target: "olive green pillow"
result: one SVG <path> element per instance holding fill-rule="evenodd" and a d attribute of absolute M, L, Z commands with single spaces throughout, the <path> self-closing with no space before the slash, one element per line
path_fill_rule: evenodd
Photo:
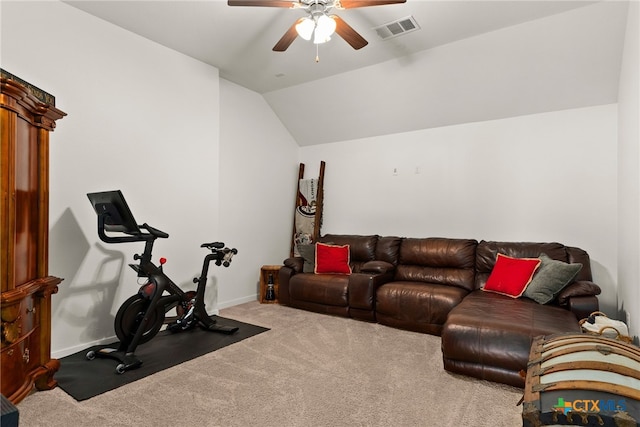
<path fill-rule="evenodd" d="M 297 248 L 300 255 L 304 260 L 303 269 L 303 273 L 313 273 L 315 266 L 315 244 L 300 244 Z"/>
<path fill-rule="evenodd" d="M 541 263 L 528 286 L 522 295 L 541 304 L 546 304 L 552 301 L 560 291 L 573 281 L 583 266 L 579 263 L 570 264 L 552 259 L 545 254 L 539 256 Z"/>

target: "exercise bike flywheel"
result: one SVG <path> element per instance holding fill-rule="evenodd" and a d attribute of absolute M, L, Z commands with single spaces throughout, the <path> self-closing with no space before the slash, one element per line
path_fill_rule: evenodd
<path fill-rule="evenodd" d="M 150 303 L 150 300 L 142 298 L 138 295 L 133 295 L 122 304 L 115 317 L 114 326 L 116 334 L 121 342 L 130 342 L 134 337 L 142 321 Z M 164 322 L 165 316 L 164 307 L 160 304 L 153 312 L 149 313 L 149 319 L 147 324 L 138 344 L 146 343 L 154 337 L 160 330 Z"/>

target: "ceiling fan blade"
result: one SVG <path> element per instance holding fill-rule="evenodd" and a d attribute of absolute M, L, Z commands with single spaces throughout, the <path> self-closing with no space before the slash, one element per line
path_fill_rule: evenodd
<path fill-rule="evenodd" d="M 365 39 L 342 19 L 336 15 L 331 16 L 336 22 L 336 28 L 335 32 L 341 37 L 356 50 L 361 49 L 369 43 Z"/>
<path fill-rule="evenodd" d="M 295 0 L 238 0 L 228 0 L 228 6 L 241 6 L 264 7 L 294 8 L 292 7 L 299 2 Z"/>
<path fill-rule="evenodd" d="M 299 22 L 303 20 L 303 18 L 300 18 L 288 29 L 279 41 L 275 45 L 272 50 L 278 52 L 282 52 L 286 51 L 289 46 L 291 45 L 298 35 L 296 28 L 296 26 Z"/>
<path fill-rule="evenodd" d="M 339 3 L 343 9 L 348 9 L 364 7 L 383 5 L 396 4 L 406 3 L 406 0 L 340 0 Z"/>

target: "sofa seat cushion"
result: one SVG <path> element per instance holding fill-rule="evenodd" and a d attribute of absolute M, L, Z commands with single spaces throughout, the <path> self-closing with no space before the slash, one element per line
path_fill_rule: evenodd
<path fill-rule="evenodd" d="M 501 295 L 478 290 L 471 293 L 451 311 L 442 331 L 442 349 L 445 366 L 447 370 L 488 380 L 500 382 L 522 387 L 525 380 L 518 375 L 521 370 L 526 370 L 531 344 L 535 336 L 569 332 L 580 333 L 578 321 L 572 312 L 556 306 L 541 305 L 531 300 L 522 298 L 516 299 Z"/>
<path fill-rule="evenodd" d="M 291 300 L 303 301 L 327 305 L 344 307 L 348 306 L 348 289 L 349 275 L 327 274 L 320 275 L 311 273 L 295 274 L 290 280 L 289 285 L 289 292 Z"/>
<path fill-rule="evenodd" d="M 439 335 L 450 310 L 461 302 L 468 293 L 468 291 L 459 287 L 418 281 L 398 281 L 387 283 L 379 287 L 376 294 L 376 317 L 379 323 L 398 328 Z"/>

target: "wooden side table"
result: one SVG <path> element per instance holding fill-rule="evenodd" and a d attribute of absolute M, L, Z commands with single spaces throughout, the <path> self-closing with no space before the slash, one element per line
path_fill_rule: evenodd
<path fill-rule="evenodd" d="M 279 284 L 278 275 L 281 265 L 263 265 L 260 270 L 259 297 L 259 303 L 278 303 L 279 288 Z M 273 279 L 275 295 L 275 300 L 266 300 L 267 287 L 269 275 L 271 275 Z"/>

